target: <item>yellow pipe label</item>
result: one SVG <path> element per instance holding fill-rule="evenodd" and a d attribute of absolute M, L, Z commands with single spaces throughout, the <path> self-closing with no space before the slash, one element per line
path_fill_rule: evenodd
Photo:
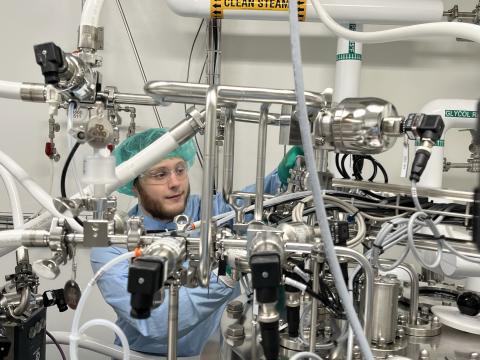
<path fill-rule="evenodd" d="M 220 19 L 223 18 L 223 12 L 231 10 L 244 10 L 267 11 L 288 11 L 289 0 L 210 0 L 210 10 L 211 18 L 216 18 Z M 305 21 L 306 17 L 306 0 L 297 1 L 298 5 L 298 11 L 299 21 Z"/>

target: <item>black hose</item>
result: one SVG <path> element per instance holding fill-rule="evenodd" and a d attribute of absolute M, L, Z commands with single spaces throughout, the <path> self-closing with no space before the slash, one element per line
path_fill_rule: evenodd
<path fill-rule="evenodd" d="M 47 330 L 46 329 L 46 334 L 53 342 L 57 348 L 62 358 L 62 360 L 66 360 L 66 356 L 63 350 L 58 342 L 54 336 Z"/>
<path fill-rule="evenodd" d="M 78 141 L 73 147 L 70 152 L 65 162 L 64 166 L 62 170 L 60 186 L 61 186 L 61 195 L 63 198 L 67 198 L 66 191 L 66 178 L 69 166 L 74 156 L 80 145 Z M 77 217 L 79 216 L 74 216 L 74 218 L 77 222 L 79 224 L 83 227 L 83 222 Z"/>

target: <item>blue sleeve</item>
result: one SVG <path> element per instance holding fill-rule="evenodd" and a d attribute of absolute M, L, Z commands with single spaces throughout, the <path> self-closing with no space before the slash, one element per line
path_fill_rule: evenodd
<path fill-rule="evenodd" d="M 135 319 L 130 316 L 130 295 L 127 290 L 129 261 L 124 261 L 114 267 L 100 278 L 97 283 L 105 300 L 115 311 L 117 316 L 136 329 L 141 335 L 159 343 L 166 344 L 168 330 L 167 326 L 168 316 L 168 290 L 165 291 L 165 300 L 158 308 L 154 309 L 148 319 Z M 192 289 L 181 287 L 179 291 L 179 338 L 186 335 L 196 326 L 207 318 L 227 301 L 234 291 L 216 280 L 216 276 L 212 274 L 209 288 L 196 288 Z M 124 249 L 112 247 L 106 248 L 93 248 L 91 254 L 91 265 L 94 272 L 110 260 L 125 252 Z"/>

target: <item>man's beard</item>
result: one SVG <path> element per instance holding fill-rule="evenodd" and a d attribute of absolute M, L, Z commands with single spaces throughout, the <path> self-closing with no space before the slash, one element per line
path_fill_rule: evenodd
<path fill-rule="evenodd" d="M 186 207 L 187 202 L 190 194 L 190 187 L 188 186 L 185 198 L 184 205 L 182 209 L 178 211 L 174 211 L 166 209 L 161 202 L 147 194 L 139 183 L 136 187 L 138 192 L 139 202 L 143 208 L 149 215 L 158 220 L 173 220 L 174 217 L 183 213 Z"/>

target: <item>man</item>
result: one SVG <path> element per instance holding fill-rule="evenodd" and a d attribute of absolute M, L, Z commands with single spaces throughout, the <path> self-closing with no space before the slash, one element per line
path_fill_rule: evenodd
<path fill-rule="evenodd" d="M 191 140 L 169 154 L 164 159 L 134 180 L 118 189 L 120 193 L 138 197 L 138 204 L 129 212 L 129 216 L 143 216 L 145 229 L 151 231 L 172 230 L 176 228 L 172 218 L 180 214 L 185 214 L 193 221 L 199 220 L 201 200 L 198 195 L 190 195 L 188 169 L 193 165 L 196 150 Z M 209 288 L 179 288 L 179 315 L 177 353 L 179 357 L 199 355 L 207 340 L 217 331 L 224 308 L 230 299 L 239 293 L 218 280 L 217 276 L 212 273 Z M 130 315 L 130 295 L 127 291 L 128 271 L 129 262 L 125 261 L 103 275 L 97 283 L 106 302 L 112 306 L 118 317 L 117 323 L 125 333 L 133 350 L 159 355 L 167 354 L 168 297 L 167 293 L 162 305 L 152 311 L 150 318 L 143 320 L 134 319 Z M 114 151 L 117 165 L 129 159 L 162 136 L 168 130 L 156 128 L 144 131 L 126 139 Z M 287 182 L 289 170 L 294 165 L 296 156 L 304 153 L 298 148 L 292 148 L 278 168 L 265 178 L 265 193 L 276 193 L 281 185 Z M 94 273 L 107 262 L 125 252 L 124 248 L 109 247 L 105 248 L 93 248 L 91 254 L 91 263 Z M 213 200 L 213 215 L 231 211 L 229 205 L 225 203 L 221 195 L 217 194 Z M 254 191 L 256 187 L 250 186 L 244 191 Z"/>

